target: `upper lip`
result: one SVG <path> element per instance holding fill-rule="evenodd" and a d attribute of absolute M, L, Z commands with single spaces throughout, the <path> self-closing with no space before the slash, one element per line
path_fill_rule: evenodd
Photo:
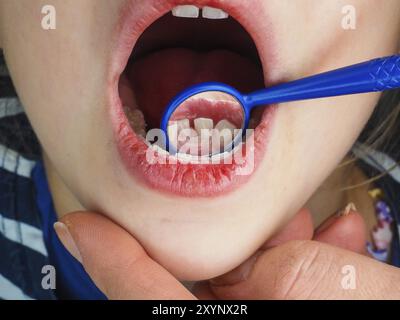
<path fill-rule="evenodd" d="M 263 30 L 261 26 L 266 24 L 267 17 L 262 13 L 264 5 L 262 0 L 242 1 L 244 0 L 228 0 L 230 1 L 219 0 L 127 0 L 121 11 L 121 17 L 117 26 L 113 62 L 110 74 L 114 76 L 113 80 L 121 74 L 126 66 L 130 55 L 139 37 L 152 23 L 165 14 L 172 10 L 175 6 L 189 4 L 201 7 L 207 6 L 219 8 L 223 10 L 238 21 L 251 35 L 258 49 L 263 65 L 268 65 L 268 69 L 264 67 L 264 74 L 266 85 L 269 81 L 269 74 L 273 69 L 276 56 L 274 49 L 271 27 L 269 25 L 267 30 Z M 132 21 L 133 15 L 138 16 L 139 21 Z M 268 40 L 268 50 L 262 44 Z"/>
<path fill-rule="evenodd" d="M 266 35 L 262 27 L 266 18 L 262 13 L 262 0 L 249 1 L 233 0 L 229 1 L 217 0 L 194 0 L 190 1 L 178 0 L 128 0 L 121 10 L 121 17 L 115 33 L 115 46 L 113 52 L 108 76 L 109 88 L 110 112 L 119 153 L 126 168 L 136 178 L 140 180 L 150 187 L 159 191 L 169 192 L 183 196 L 214 196 L 226 193 L 248 180 L 249 176 L 242 176 L 235 174 L 244 167 L 235 163 L 228 165 L 179 164 L 169 165 L 161 164 L 151 165 L 145 162 L 145 152 L 147 145 L 139 139 L 130 127 L 122 109 L 118 93 L 118 84 L 119 78 L 127 64 L 131 53 L 140 35 L 155 21 L 178 5 L 189 4 L 201 7 L 208 6 L 222 9 L 239 22 L 251 35 L 258 49 L 264 69 L 264 77 L 267 84 L 269 82 L 268 75 L 274 65 L 273 61 L 274 57 L 272 36 Z M 260 161 L 265 151 L 269 125 L 274 108 L 270 108 L 270 112 L 266 112 L 260 125 L 255 131 L 255 166 Z M 268 39 L 268 52 L 264 52 L 266 39 Z"/>

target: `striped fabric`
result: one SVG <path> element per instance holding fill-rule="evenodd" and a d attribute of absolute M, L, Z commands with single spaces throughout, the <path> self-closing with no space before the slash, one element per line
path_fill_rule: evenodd
<path fill-rule="evenodd" d="M 38 159 L 40 156 L 40 147 L 35 134 L 33 131 L 25 114 L 22 106 L 17 96 L 8 73 L 1 50 L 0 51 L 0 145 L 3 145 L 3 148 L 0 152 L 0 158 L 4 157 L 4 147 L 9 148 L 23 155 L 29 159 Z M 12 156 L 10 153 L 6 156 Z"/>
<path fill-rule="evenodd" d="M 27 295 L 19 288 L 10 281 L 1 275 L 0 276 L 0 289 L 1 295 L 0 293 L 0 298 L 4 300 L 32 300 L 34 299 Z"/>
<path fill-rule="evenodd" d="M 4 145 L 0 145 L 0 155 L 1 167 L 5 170 L 10 172 L 18 174 L 18 175 L 26 178 L 30 178 L 32 170 L 35 164 L 35 162 L 22 157 L 16 152 L 10 149 L 5 147 Z"/>
<path fill-rule="evenodd" d="M 55 299 L 53 291 L 42 288 L 42 281 L 45 274 L 41 272 L 45 266 L 50 265 L 46 248 L 43 237 L 42 227 L 36 202 L 34 185 L 31 178 L 31 173 L 35 163 L 0 145 L 0 299 Z"/>
<path fill-rule="evenodd" d="M 5 65 L 3 56 L 0 51 L 0 299 L 16 299 L 21 300 L 44 299 L 56 299 L 53 290 L 44 289 L 42 285 L 44 267 L 51 265 L 49 259 L 43 236 L 42 227 L 36 201 L 36 193 L 34 184 L 31 178 L 32 172 L 36 163 L 33 159 L 39 155 L 37 141 L 17 97 Z"/>
<path fill-rule="evenodd" d="M 0 49 L 0 90 L 1 88 L 0 96 L 5 97 L 15 97 L 16 93 L 11 80 L 8 74 L 8 70 L 7 70 L 3 55 Z"/>
<path fill-rule="evenodd" d="M 16 115 L 23 113 L 23 109 L 18 99 L 16 98 L 0 98 L 0 118 L 3 118 Z"/>

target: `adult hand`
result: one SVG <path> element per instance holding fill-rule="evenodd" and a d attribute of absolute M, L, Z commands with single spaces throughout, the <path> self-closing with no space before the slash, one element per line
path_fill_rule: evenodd
<path fill-rule="evenodd" d="M 138 242 L 126 231 L 102 215 L 88 212 L 79 212 L 66 215 L 55 227 L 60 239 L 73 256 L 79 260 L 93 280 L 109 299 L 270 299 L 400 299 L 400 273 L 398 269 L 376 261 L 365 255 L 365 227 L 361 217 L 356 211 L 330 218 L 314 233 L 310 213 L 303 208 L 281 232 L 264 244 L 257 253 L 238 268 L 218 278 L 197 284 L 192 294 L 164 268 L 150 258 Z M 342 287 L 343 267 L 348 265 L 353 266 L 356 277 L 356 289 L 346 290 Z"/>

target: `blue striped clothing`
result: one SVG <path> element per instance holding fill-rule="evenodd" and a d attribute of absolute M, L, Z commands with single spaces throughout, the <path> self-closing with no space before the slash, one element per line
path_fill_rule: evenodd
<path fill-rule="evenodd" d="M 65 250 L 55 233 L 53 227 L 56 217 L 45 174 L 44 166 L 41 161 L 34 162 L 26 159 L 17 153 L 0 145 L 0 285 L 0 299 L 105 299 L 104 295 L 100 292 L 88 276 L 81 265 Z M 49 287 L 46 281 L 50 266 L 54 272 L 54 287 Z"/>

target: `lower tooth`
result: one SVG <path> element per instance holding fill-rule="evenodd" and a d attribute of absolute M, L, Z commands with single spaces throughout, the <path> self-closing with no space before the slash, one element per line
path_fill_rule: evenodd
<path fill-rule="evenodd" d="M 137 109 L 133 109 L 129 107 L 124 107 L 124 110 L 127 118 L 131 127 L 135 133 L 143 137 L 145 137 L 146 133 L 146 125 L 143 113 L 139 110 Z"/>

